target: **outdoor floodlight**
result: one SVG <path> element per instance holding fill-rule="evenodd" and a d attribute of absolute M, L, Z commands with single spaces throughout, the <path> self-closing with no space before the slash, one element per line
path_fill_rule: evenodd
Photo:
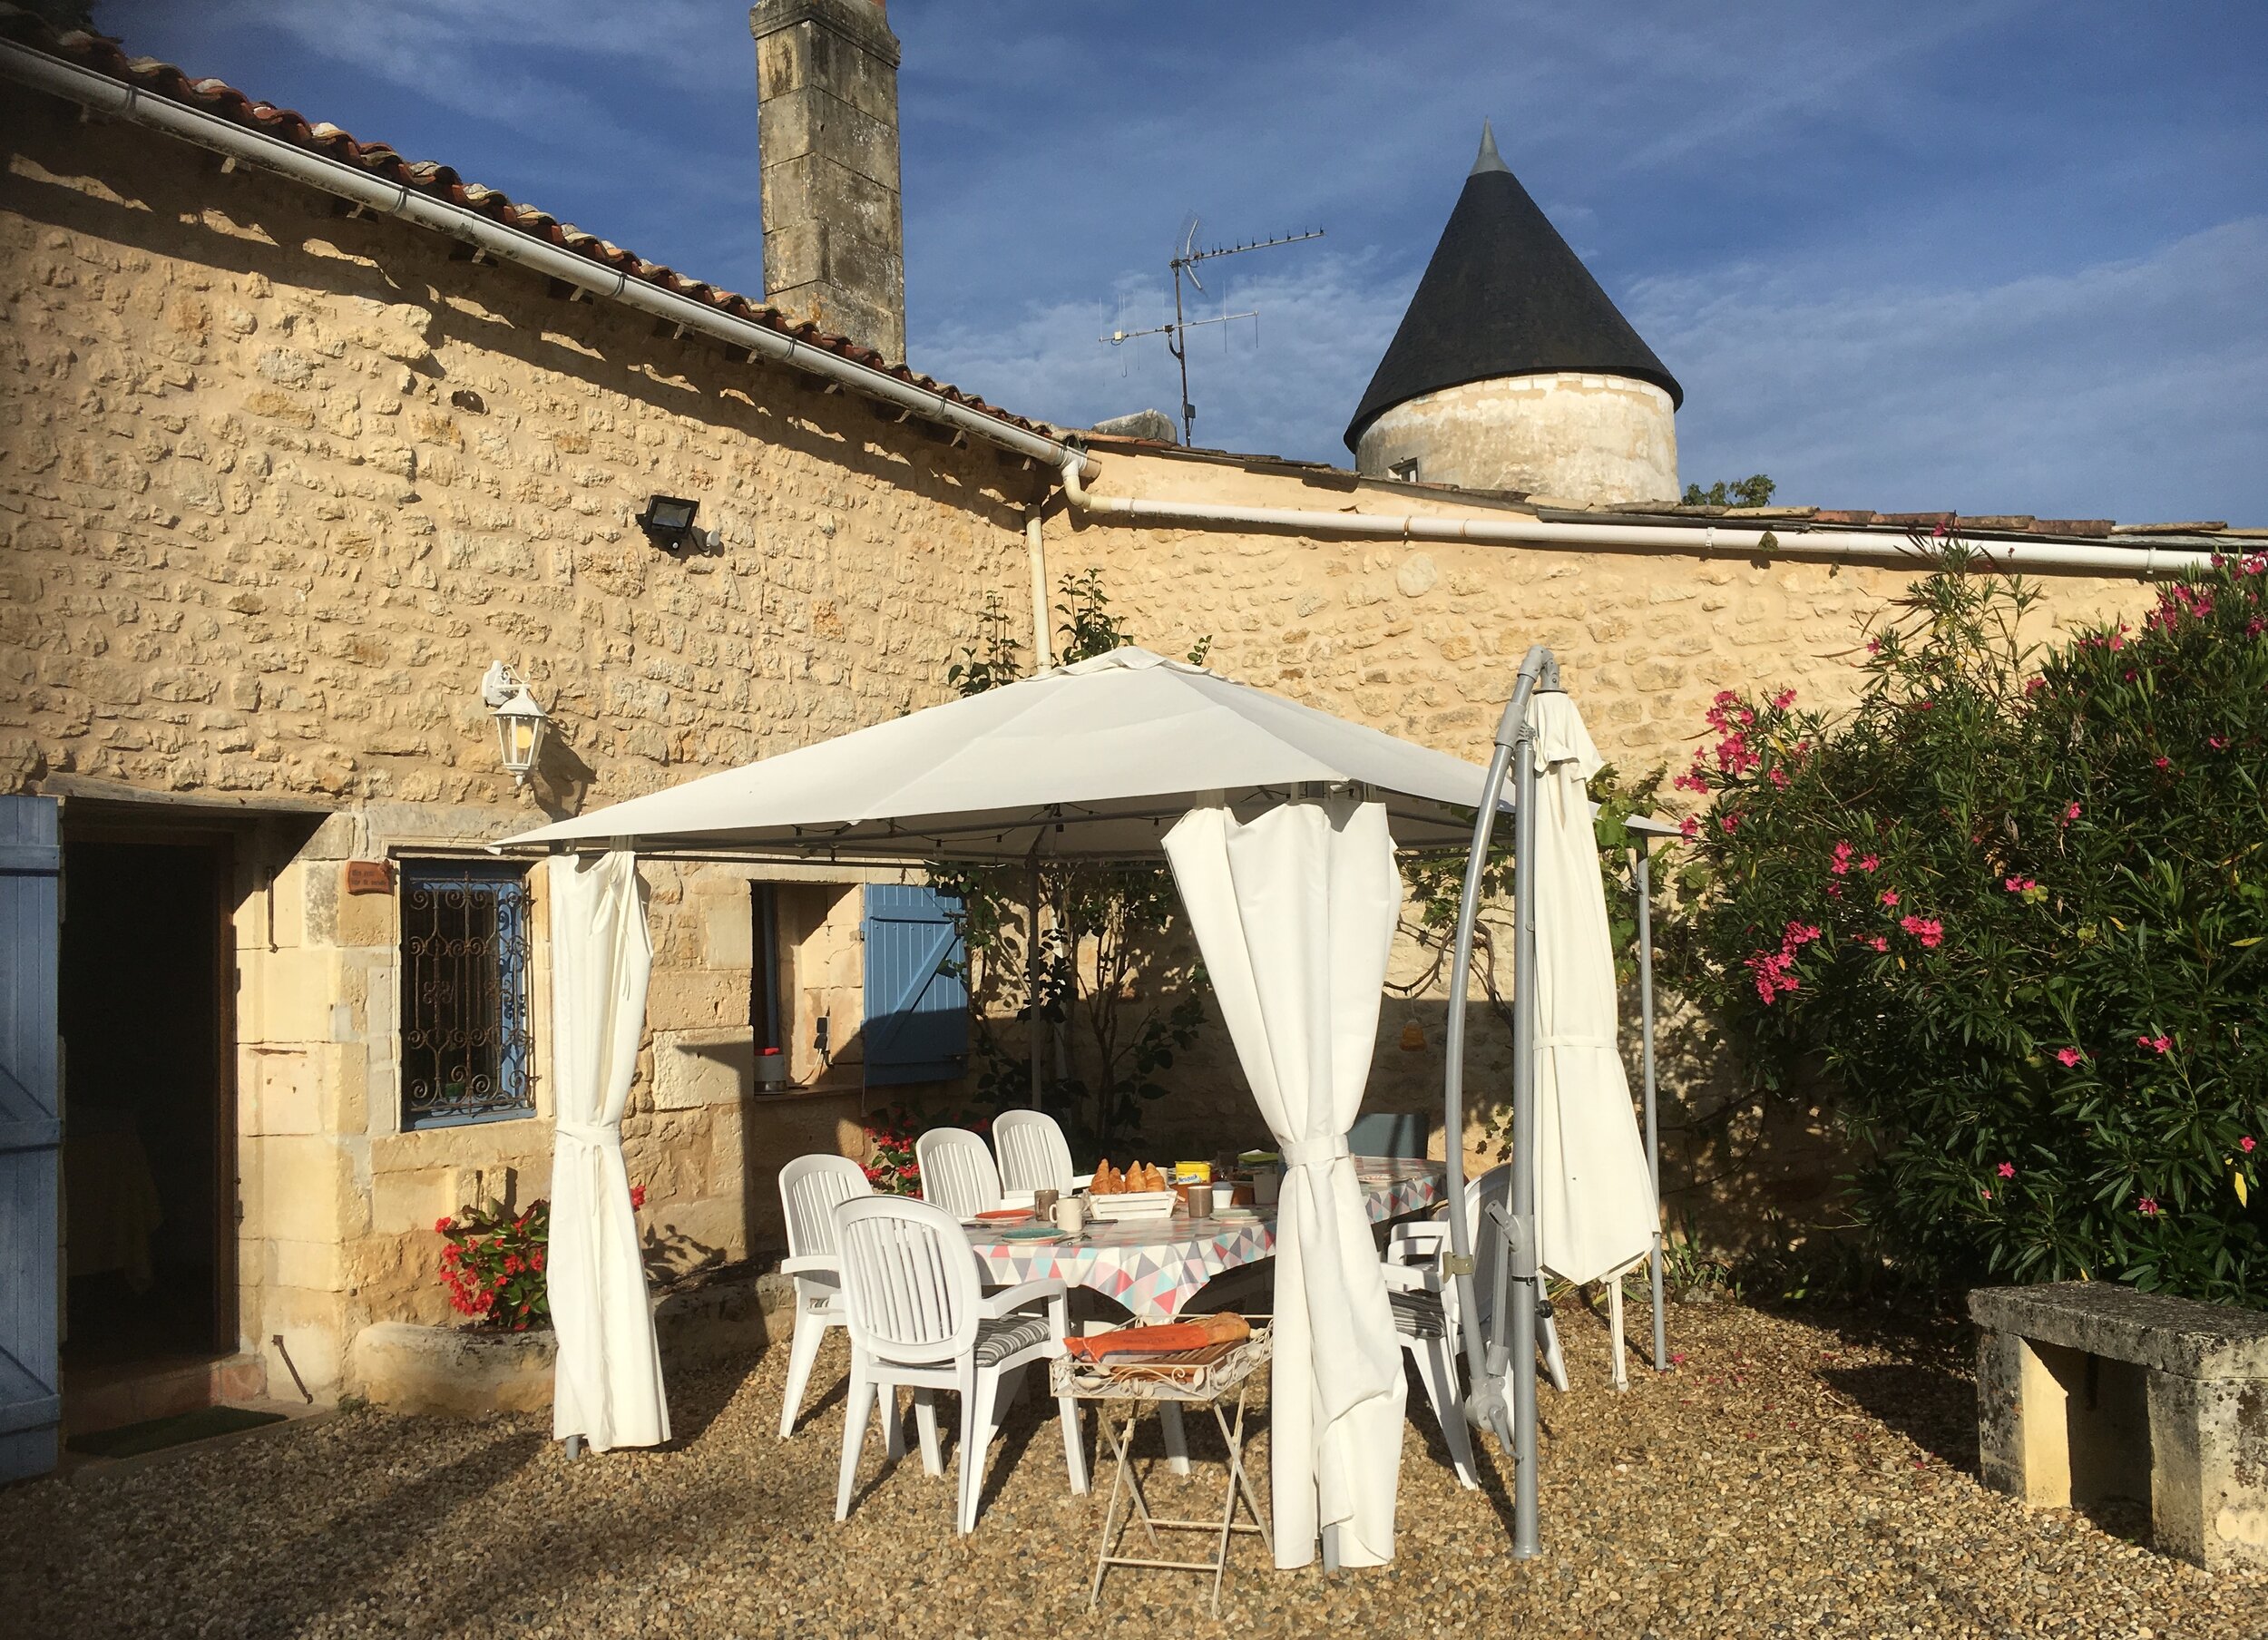
<path fill-rule="evenodd" d="M 673 553 L 680 550 L 694 534 L 693 522 L 699 502 L 689 499 L 655 494 L 650 496 L 647 511 L 635 520 L 655 546 Z"/>
<path fill-rule="evenodd" d="M 501 662 L 495 662 L 483 678 L 481 688 L 484 704 L 489 707 L 496 728 L 499 755 L 505 770 L 513 776 L 515 787 L 524 787 L 537 761 L 549 716 L 535 700 L 522 680 Z"/>

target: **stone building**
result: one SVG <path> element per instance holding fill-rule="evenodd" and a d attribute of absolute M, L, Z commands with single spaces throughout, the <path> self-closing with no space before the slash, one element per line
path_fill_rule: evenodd
<path fill-rule="evenodd" d="M 865 0 L 766 0 L 758 9 L 770 298 L 755 302 L 659 266 L 476 183 L 173 69 L 0 10 L 0 861 L 49 930 L 8 950 L 0 1158 L 11 1350 L 28 1360 L 67 1313 L 65 1389 L 92 1420 L 260 1381 L 330 1397 L 359 1388 L 355 1342 L 376 1323 L 445 1322 L 434 1221 L 472 1199 L 541 1196 L 548 1168 L 543 884 L 483 851 L 498 836 L 940 701 L 993 602 L 1045 648 L 1038 588 L 1092 567 L 1153 648 L 1212 639 L 1211 664 L 1228 674 L 1463 755 L 1478 753 L 1524 647 L 1552 643 L 1603 747 L 1628 768 L 1681 757 L 1714 691 L 1768 677 L 1836 699 L 1855 622 L 1911 581 L 1913 532 L 1956 521 L 1781 507 L 1743 516 L 1674 505 L 1673 381 L 1634 335 L 1610 356 L 1491 353 L 1483 376 L 1452 381 L 1408 322 L 1356 419 L 1361 472 L 1051 428 L 918 376 L 903 363 L 893 39 Z M 878 1058 L 872 932 L 916 884 L 847 868 L 650 865 L 657 967 L 625 1145 L 658 1258 L 698 1264 L 777 1248 L 777 1167 L 815 1147 L 861 1154 L 870 1108 L 955 1075 L 951 1059 Z M 2051 625 L 2097 620 L 2144 604 L 2143 576 L 2211 539 L 2079 521 L 1958 520 L 1964 536 L 2033 555 Z M 1424 418 L 1461 390 L 1531 394 L 1607 402 L 1478 467 Z M 1378 1100 L 1419 1105 L 1436 1066 L 1438 995 L 1388 1006 Z M 503 767 L 481 678 L 501 661 L 548 712 L 549 734 L 523 786 Z M 1486 151 L 1443 244 L 1517 224 L 1550 229 Z M 1155 1131 L 1200 1136 L 1234 1068 L 1217 1047 L 1186 1062 Z M 58 999 L 69 1062 L 67 1128 L 39 1011 Z M 1608 506 L 1531 493 L 1527 461 Z M 1390 425 L 1421 428 L 1416 480 L 1384 444 Z M 1584 441 L 1621 449 L 1618 468 L 1569 465 Z M 670 498 L 697 504 L 689 529 L 662 526 Z M 28 1429 L 45 1384 L 8 1414 Z M 53 937 L 58 857 L 68 912 Z"/>

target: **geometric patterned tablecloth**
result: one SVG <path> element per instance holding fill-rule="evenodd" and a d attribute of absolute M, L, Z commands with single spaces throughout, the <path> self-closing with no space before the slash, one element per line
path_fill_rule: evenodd
<path fill-rule="evenodd" d="M 1196 1292 L 1220 1274 L 1274 1256 L 1276 1224 L 1273 1209 L 1254 1219 L 1190 1221 L 1178 1214 L 1170 1219 L 1092 1225 L 1075 1241 L 1047 1243 L 1001 1242 L 971 1231 L 973 1250 L 991 1281 L 1003 1285 L 1052 1277 L 1097 1291 L 1126 1306 L 1139 1323 L 1169 1321 Z M 1355 1157 L 1370 1221 L 1374 1225 L 1426 1208 L 1442 1200 L 1445 1186 L 1442 1165 L 1413 1158 Z"/>

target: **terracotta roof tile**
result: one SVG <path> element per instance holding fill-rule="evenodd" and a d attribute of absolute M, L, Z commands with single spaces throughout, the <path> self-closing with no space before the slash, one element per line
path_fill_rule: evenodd
<path fill-rule="evenodd" d="M 1053 429 L 935 380 L 843 337 L 786 317 L 774 308 L 650 260 L 489 187 L 463 180 L 452 167 L 434 161 L 406 161 L 386 142 L 363 142 L 333 123 L 311 123 L 296 111 L 259 101 L 218 78 L 191 78 L 179 67 L 150 57 L 129 57 L 114 39 L 81 30 L 61 32 L 31 13 L 0 3 L 0 35 L 151 94 L 184 104 L 428 195 L 459 205 L 640 279 L 868 367 L 1019 428 L 1053 437 Z"/>

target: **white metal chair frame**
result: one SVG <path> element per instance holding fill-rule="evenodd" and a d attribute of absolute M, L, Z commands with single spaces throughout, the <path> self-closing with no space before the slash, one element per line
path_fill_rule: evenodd
<path fill-rule="evenodd" d="M 1092 1175 L 1077 1175 L 1068 1144 L 1056 1119 L 1043 1111 L 1012 1108 L 1002 1112 L 992 1122 L 992 1141 L 997 1158 L 1001 1185 L 1005 1194 L 1051 1188 L 1065 1196 L 1091 1183 Z"/>
<path fill-rule="evenodd" d="M 795 1279 L 795 1317 L 779 1429 L 782 1440 L 792 1436 L 816 1355 L 828 1328 L 846 1325 L 839 1282 L 833 1211 L 839 1201 L 872 1193 L 872 1185 L 859 1163 L 836 1155 L 810 1155 L 794 1158 L 780 1170 L 779 1184 L 789 1254 L 779 1269 Z"/>
<path fill-rule="evenodd" d="M 936 1424 L 935 1391 L 953 1391 L 963 1399 L 955 1529 L 963 1536 L 974 1530 L 989 1450 L 1004 1408 L 1014 1399 L 1028 1366 L 1061 1354 L 1068 1321 L 1067 1287 L 1060 1278 L 1025 1283 L 988 1297 L 982 1291 L 979 1265 L 960 1223 L 945 1209 L 903 1196 L 873 1195 L 845 1200 L 834 1210 L 844 1304 L 853 1350 L 835 1518 L 847 1518 L 867 1424 L 883 1396 L 885 1452 L 894 1459 L 904 1453 L 904 1431 L 896 1411 L 896 1390 L 913 1389 L 925 1473 L 943 1474 Z M 979 1361 L 985 1323 L 1012 1320 L 1045 1305 L 1045 1337 L 1002 1351 L 992 1362 Z M 1066 1394 L 1058 1398 L 1069 1479 L 1074 1494 L 1089 1490 L 1077 1401 Z"/>
<path fill-rule="evenodd" d="M 923 1200 L 941 1207 L 960 1220 L 1001 1207 L 1003 1195 L 1000 1172 L 982 1137 L 968 1129 L 938 1127 L 919 1135 L 914 1145 Z"/>

